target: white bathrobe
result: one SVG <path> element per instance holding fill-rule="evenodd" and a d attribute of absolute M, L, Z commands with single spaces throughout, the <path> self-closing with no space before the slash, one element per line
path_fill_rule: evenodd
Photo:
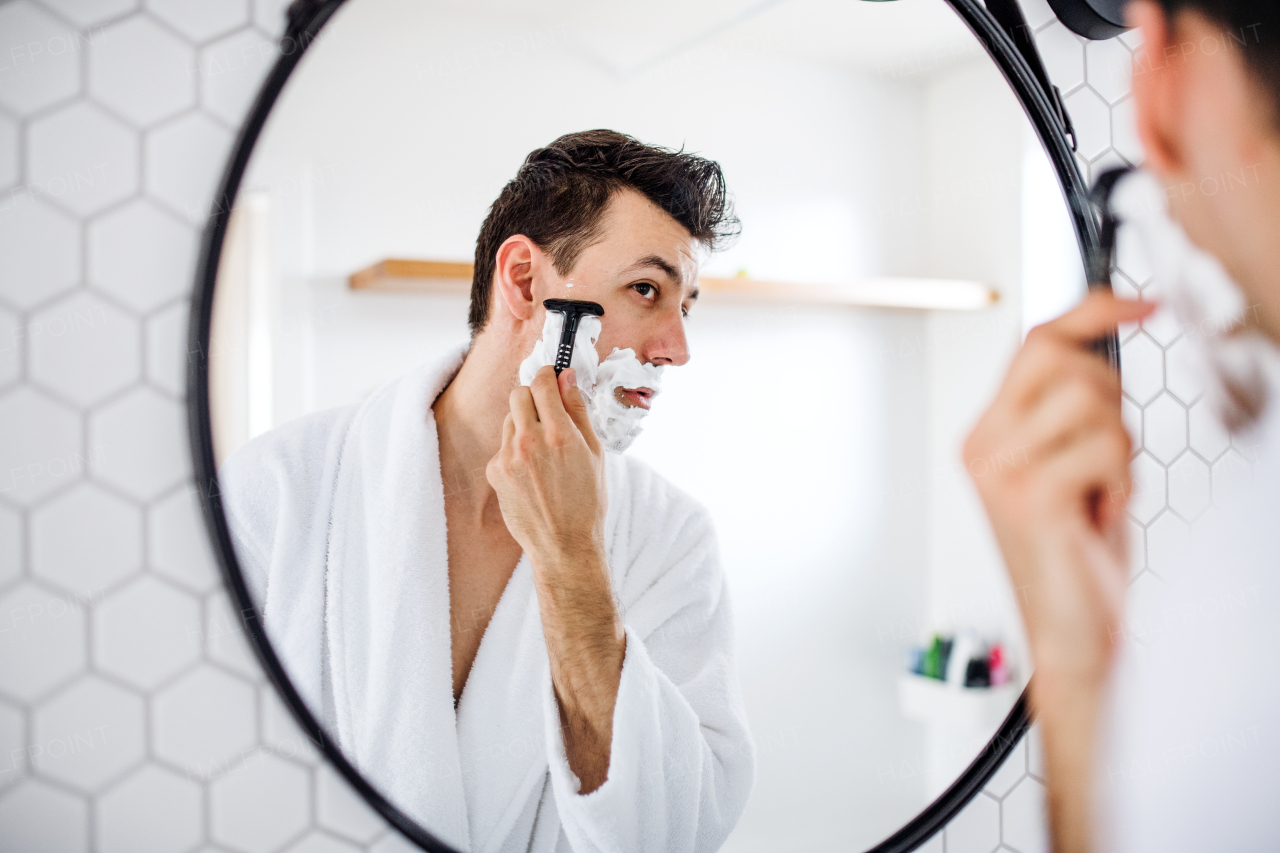
<path fill-rule="evenodd" d="M 614 714 L 608 781 L 585 796 L 567 762 L 529 560 L 522 556 L 488 624 L 456 711 L 453 705 L 450 612 L 444 494 L 432 403 L 461 365 L 463 351 L 385 387 L 360 404 L 306 416 L 250 442 L 227 461 L 220 474 L 223 503 L 245 579 L 262 611 L 268 634 L 299 692 L 352 762 L 393 802 L 436 836 L 463 851 L 715 851 L 743 812 L 754 775 L 754 756 L 736 674 L 730 606 L 711 520 L 706 509 L 634 458 L 608 455 L 607 551 L 613 584 L 625 625 L 626 649 Z"/>
<path fill-rule="evenodd" d="M 1233 440 L 1237 448 L 1214 464 L 1213 505 L 1179 541 L 1148 557 L 1162 580 L 1147 577 L 1134 584 L 1116 668 L 1111 677 L 1101 722 L 1095 784 L 1099 853 L 1190 853 L 1276 850 L 1280 845 L 1280 737 L 1280 681 L 1275 674 L 1276 618 L 1280 603 L 1280 399 L 1273 400 L 1264 418 Z M 1167 487 L 1186 496 L 1197 485 L 1194 474 L 1170 467 Z M 1173 538 L 1169 527 L 1159 535 Z"/>

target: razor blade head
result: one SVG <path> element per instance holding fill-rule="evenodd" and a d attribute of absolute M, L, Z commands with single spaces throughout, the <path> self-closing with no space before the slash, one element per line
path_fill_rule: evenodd
<path fill-rule="evenodd" d="M 546 299 L 543 304 L 547 310 L 556 311 L 569 316 L 587 314 L 599 317 L 604 316 L 604 308 L 599 304 L 591 301 L 563 299 Z"/>

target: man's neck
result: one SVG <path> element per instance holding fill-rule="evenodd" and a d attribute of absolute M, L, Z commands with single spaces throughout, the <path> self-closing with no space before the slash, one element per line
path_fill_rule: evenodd
<path fill-rule="evenodd" d="M 446 495 L 478 525 L 504 524 L 495 493 L 485 474 L 485 466 L 501 447 L 503 423 L 510 410 L 509 396 L 517 380 L 519 363 L 496 347 L 492 336 L 477 335 L 458 373 L 432 406 L 438 432 L 441 470 Z"/>

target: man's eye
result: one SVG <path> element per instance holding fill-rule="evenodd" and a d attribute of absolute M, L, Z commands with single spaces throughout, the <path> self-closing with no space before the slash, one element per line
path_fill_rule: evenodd
<path fill-rule="evenodd" d="M 650 294 L 656 296 L 656 288 L 651 284 L 643 282 L 632 285 L 632 286 L 641 297 L 650 298 Z"/>

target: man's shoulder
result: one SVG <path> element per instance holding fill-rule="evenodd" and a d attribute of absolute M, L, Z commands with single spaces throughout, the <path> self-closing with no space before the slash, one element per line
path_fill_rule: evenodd
<path fill-rule="evenodd" d="M 687 519 L 697 527 L 709 530 L 711 525 L 710 511 L 700 501 L 659 472 L 649 463 L 628 454 L 609 454 L 610 465 L 615 469 L 609 473 L 620 485 L 628 509 L 633 516 L 648 520 L 651 524 L 669 530 L 672 520 Z"/>
<path fill-rule="evenodd" d="M 718 546 L 711 514 L 705 505 L 642 460 L 624 454 L 611 459 L 610 479 L 617 485 L 610 493 L 611 511 L 614 515 L 611 534 L 614 546 L 629 556 L 628 562 L 634 570 L 643 568 L 642 575 L 662 574 L 677 564 L 700 572 L 708 571 L 719 572 Z"/>
<path fill-rule="evenodd" d="M 630 624 L 645 633 L 670 618 L 674 612 L 690 607 L 710 613 L 722 602 L 725 579 L 720 560 L 719 546 L 710 512 L 704 504 L 643 461 L 624 454 L 612 461 L 610 474 L 621 487 L 611 490 L 610 558 L 619 598 Z"/>
<path fill-rule="evenodd" d="M 343 406 L 301 416 L 256 437 L 235 451 L 220 467 L 219 476 L 224 499 L 254 503 L 278 499 L 277 493 L 289 487 L 315 483 L 323 477 L 326 464 L 332 457 L 355 410 L 356 406 Z"/>

